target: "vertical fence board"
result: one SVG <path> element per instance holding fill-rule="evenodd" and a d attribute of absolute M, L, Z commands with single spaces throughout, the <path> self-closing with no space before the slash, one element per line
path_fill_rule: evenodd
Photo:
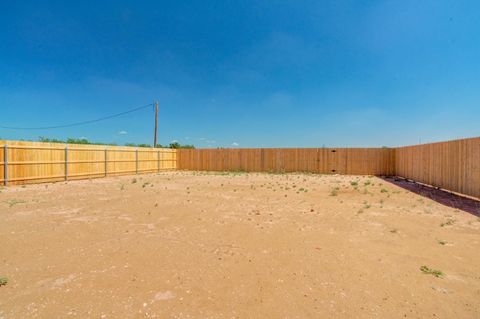
<path fill-rule="evenodd" d="M 6 151 L 6 145 L 2 145 L 0 144 L 1 145 L 0 152 L 0 185 L 7 185 L 7 181 L 5 179 L 7 174 L 5 174 L 7 169 L 6 158 L 5 153 L 9 151 Z"/>

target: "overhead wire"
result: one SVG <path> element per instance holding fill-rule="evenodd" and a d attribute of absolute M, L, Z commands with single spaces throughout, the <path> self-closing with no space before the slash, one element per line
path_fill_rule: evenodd
<path fill-rule="evenodd" d="M 155 105 L 152 103 L 146 105 L 140 106 L 129 110 L 114 114 L 95 119 L 78 122 L 51 126 L 37 127 L 20 127 L 0 125 L 0 128 L 4 129 L 17 130 L 41 130 L 54 129 L 71 127 L 84 125 L 98 122 L 107 120 L 124 115 L 139 111 L 146 108 Z"/>

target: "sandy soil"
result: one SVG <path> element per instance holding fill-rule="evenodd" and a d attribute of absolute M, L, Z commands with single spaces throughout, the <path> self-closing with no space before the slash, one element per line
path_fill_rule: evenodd
<path fill-rule="evenodd" d="M 186 172 L 172 172 L 159 174 L 4 188 L 0 191 L 0 277 L 8 277 L 8 283 L 0 288 L 0 318 L 262 318 L 480 318 L 480 219 L 468 213 L 442 205 L 374 177 L 336 176 L 293 174 L 213 174 Z M 428 273 L 440 270 L 439 277 Z"/>

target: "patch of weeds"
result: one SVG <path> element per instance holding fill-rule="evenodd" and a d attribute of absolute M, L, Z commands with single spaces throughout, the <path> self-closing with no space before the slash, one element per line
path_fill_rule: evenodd
<path fill-rule="evenodd" d="M 352 181 L 351 180 L 350 185 L 356 187 L 358 186 L 358 182 L 356 181 Z"/>
<path fill-rule="evenodd" d="M 395 229 L 390 230 L 391 233 L 398 233 L 398 229 L 394 228 Z"/>
<path fill-rule="evenodd" d="M 121 191 L 122 189 L 122 192 L 125 188 L 125 185 L 122 184 L 120 188 Z"/>
<path fill-rule="evenodd" d="M 24 200 L 12 199 L 10 200 L 4 201 L 10 206 L 8 207 L 13 207 L 15 205 L 25 203 L 27 202 Z"/>
<path fill-rule="evenodd" d="M 445 222 L 440 224 L 441 227 L 449 226 L 454 224 L 455 222 L 455 220 L 453 219 L 449 219 Z"/>
<path fill-rule="evenodd" d="M 338 194 L 339 187 L 336 187 L 332 189 L 330 193 L 330 196 L 337 196 Z"/>
<path fill-rule="evenodd" d="M 368 209 L 372 206 L 367 202 L 365 200 L 364 204 L 364 208 L 367 209 Z"/>
<path fill-rule="evenodd" d="M 357 212 L 357 214 L 362 214 L 364 212 L 363 209 L 359 209 Z"/>
<path fill-rule="evenodd" d="M 133 184 L 137 183 L 137 179 L 135 178 L 133 178 L 131 182 Z"/>
<path fill-rule="evenodd" d="M 389 191 L 387 189 L 383 188 L 381 189 L 381 193 L 386 193 Z"/>
<path fill-rule="evenodd" d="M 437 240 L 437 243 L 441 245 L 445 245 L 448 243 L 446 241 L 442 240 Z"/>
<path fill-rule="evenodd" d="M 444 275 L 442 271 L 438 270 L 432 269 L 424 265 L 420 267 L 420 271 L 421 271 L 425 274 L 430 274 L 438 278 L 438 277 L 442 277 Z"/>
<path fill-rule="evenodd" d="M 368 181 L 364 182 L 364 186 L 367 186 L 371 184 L 371 181 L 370 180 L 366 180 Z"/>
<path fill-rule="evenodd" d="M 1 277 L 0 280 L 0 286 L 4 286 L 7 285 L 8 281 L 8 278 L 4 277 Z"/>

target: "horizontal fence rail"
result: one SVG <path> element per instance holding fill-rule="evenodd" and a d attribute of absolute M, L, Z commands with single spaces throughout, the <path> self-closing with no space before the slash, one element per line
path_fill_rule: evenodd
<path fill-rule="evenodd" d="M 155 148 L 141 149 L 126 147 L 83 145 L 27 142 L 11 141 L 0 141 L 1 148 L 0 157 L 0 180 L 4 185 L 33 183 L 83 179 L 129 174 L 150 173 L 176 169 L 176 150 Z"/>

